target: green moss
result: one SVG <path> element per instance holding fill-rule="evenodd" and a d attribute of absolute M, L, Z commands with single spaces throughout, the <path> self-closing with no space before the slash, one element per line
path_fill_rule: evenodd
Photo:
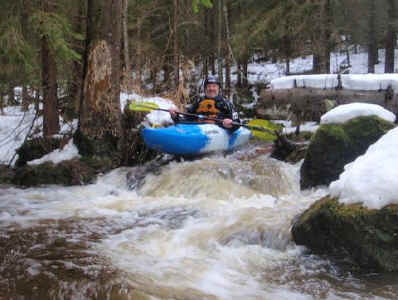
<path fill-rule="evenodd" d="M 326 197 L 317 201 L 301 215 L 293 226 L 292 230 L 293 238 L 297 244 L 304 245 L 318 253 L 326 253 L 333 256 L 336 254 L 340 257 L 348 256 L 361 267 L 385 271 L 398 271 L 398 205 L 391 205 L 379 210 L 373 209 L 369 209 L 360 204 L 345 205 L 340 203 L 334 198 Z"/>
<path fill-rule="evenodd" d="M 346 164 L 351 162 L 361 155 L 365 153 L 369 146 L 374 143 L 389 130 L 396 126 L 392 123 L 381 119 L 375 116 L 356 117 L 355 118 L 343 124 L 325 124 L 321 125 L 312 138 L 306 154 L 305 160 L 301 168 L 301 188 L 307 188 L 319 185 L 327 185 L 338 178 L 343 171 Z"/>

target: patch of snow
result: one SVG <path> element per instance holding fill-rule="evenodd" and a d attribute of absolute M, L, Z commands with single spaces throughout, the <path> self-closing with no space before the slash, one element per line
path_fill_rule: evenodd
<path fill-rule="evenodd" d="M 342 85 L 343 89 L 362 90 L 372 90 L 374 91 L 387 89 L 390 86 L 398 94 L 398 78 L 397 74 L 349 74 L 347 75 L 341 75 Z"/>
<path fill-rule="evenodd" d="M 365 206 L 372 209 L 379 209 L 389 204 L 398 204 L 397 190 L 398 182 L 398 128 L 394 128 L 384 135 L 374 144 L 370 146 L 365 154 L 359 157 L 353 162 L 346 165 L 344 171 L 340 176 L 338 180 L 331 183 L 329 187 L 331 196 L 338 197 L 341 203 L 349 204 L 361 202 Z"/>
<path fill-rule="evenodd" d="M 65 145 L 63 149 L 57 149 L 50 153 L 38 159 L 33 160 L 27 163 L 30 165 L 38 165 L 42 163 L 50 161 L 56 164 L 62 161 L 80 157 L 77 147 L 73 144 L 73 139 L 70 139 L 69 143 Z"/>
<path fill-rule="evenodd" d="M 336 123 L 343 123 L 353 118 L 361 116 L 368 116 L 375 115 L 387 121 L 394 122 L 396 118 L 395 114 L 391 112 L 379 105 L 366 103 L 352 103 L 348 104 L 340 105 L 325 113 L 321 118 L 321 124 Z"/>
<path fill-rule="evenodd" d="M 329 89 L 337 87 L 338 83 L 337 76 L 336 74 L 322 74 L 318 75 L 306 75 L 288 76 L 275 79 L 271 81 L 271 89 L 287 89 L 294 88 L 296 83 L 296 88 L 310 88 Z"/>

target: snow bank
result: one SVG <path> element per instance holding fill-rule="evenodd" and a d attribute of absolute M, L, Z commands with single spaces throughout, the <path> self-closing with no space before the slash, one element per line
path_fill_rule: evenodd
<path fill-rule="evenodd" d="M 343 123 L 353 118 L 361 116 L 366 116 L 375 115 L 387 121 L 394 122 L 396 118 L 395 114 L 387 110 L 380 105 L 364 103 L 351 103 L 349 104 L 339 105 L 328 112 L 321 117 L 321 124 L 336 123 Z"/>
<path fill-rule="evenodd" d="M 330 89 L 336 87 L 338 83 L 337 76 L 336 74 L 323 74 L 319 75 L 304 75 L 288 76 L 275 79 L 271 81 L 271 89 L 285 89 L 294 88 L 296 83 L 296 87 L 301 88 L 309 87 L 310 88 Z"/>
<path fill-rule="evenodd" d="M 379 209 L 389 204 L 398 204 L 398 197 L 397 193 L 398 181 L 398 127 L 391 130 L 383 136 L 374 144 L 370 146 L 365 154 L 359 157 L 353 162 L 345 166 L 345 170 L 340 176 L 338 180 L 330 184 L 330 192 L 333 197 L 338 197 L 340 202 L 347 204 L 361 202 L 367 207 L 373 209 Z"/>
<path fill-rule="evenodd" d="M 349 74 L 347 75 L 341 75 L 341 84 L 344 89 L 361 90 L 373 91 L 384 90 L 391 86 L 395 93 L 398 93 L 398 74 Z M 275 79 L 271 81 L 271 89 L 285 89 L 294 88 L 296 83 L 296 87 L 301 88 L 305 87 L 309 88 L 332 89 L 338 86 L 338 74 L 322 74 L 318 75 L 306 75 L 288 76 Z"/>
<path fill-rule="evenodd" d="M 38 159 L 28 162 L 28 165 L 38 165 L 42 163 L 50 161 L 56 164 L 62 161 L 80 157 L 77 147 L 73 144 L 73 139 L 70 139 L 69 144 L 65 145 L 63 149 L 57 149 L 50 153 Z"/>
<path fill-rule="evenodd" d="M 374 91 L 380 90 L 384 90 L 391 86 L 395 93 L 398 93 L 398 74 L 350 74 L 348 75 L 341 75 L 342 84 L 343 89 L 363 90 Z"/>

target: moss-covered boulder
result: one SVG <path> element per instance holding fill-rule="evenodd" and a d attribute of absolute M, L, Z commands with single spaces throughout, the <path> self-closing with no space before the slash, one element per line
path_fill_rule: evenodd
<path fill-rule="evenodd" d="M 38 138 L 31 139 L 23 143 L 21 147 L 17 149 L 16 153 L 18 154 L 18 158 L 15 164 L 16 167 L 24 166 L 29 161 L 40 158 L 45 155 L 51 152 L 60 147 L 62 139 L 61 138 L 45 137 L 40 137 Z"/>
<path fill-rule="evenodd" d="M 297 219 L 292 228 L 292 232 L 293 238 L 296 244 L 305 246 L 316 253 L 333 255 L 348 258 L 362 268 L 380 271 L 398 271 L 398 205 L 389 205 L 379 210 L 366 208 L 359 204 L 355 204 L 347 205 L 339 203 L 336 198 L 325 197 L 315 203 L 302 214 Z"/>
<path fill-rule="evenodd" d="M 300 169 L 301 177 L 300 184 L 302 189 L 313 187 L 319 185 L 327 185 L 336 180 L 343 171 L 346 164 L 351 162 L 360 155 L 364 154 L 369 146 L 374 143 L 389 130 L 393 128 L 395 125 L 376 116 L 362 116 L 350 120 L 342 124 L 325 124 L 321 125 L 312 138 L 305 157 L 304 162 Z"/>

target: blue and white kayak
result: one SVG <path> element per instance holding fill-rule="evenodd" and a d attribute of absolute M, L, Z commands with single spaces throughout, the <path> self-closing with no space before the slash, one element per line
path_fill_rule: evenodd
<path fill-rule="evenodd" d="M 151 149 L 157 150 L 166 153 L 184 156 L 194 156 L 207 153 L 221 151 L 230 151 L 235 149 L 235 148 L 248 142 L 251 136 L 250 130 L 242 127 L 234 131 L 226 129 L 214 124 L 198 124 L 177 124 L 172 126 L 161 128 L 154 128 L 146 127 L 141 131 L 145 144 Z"/>

